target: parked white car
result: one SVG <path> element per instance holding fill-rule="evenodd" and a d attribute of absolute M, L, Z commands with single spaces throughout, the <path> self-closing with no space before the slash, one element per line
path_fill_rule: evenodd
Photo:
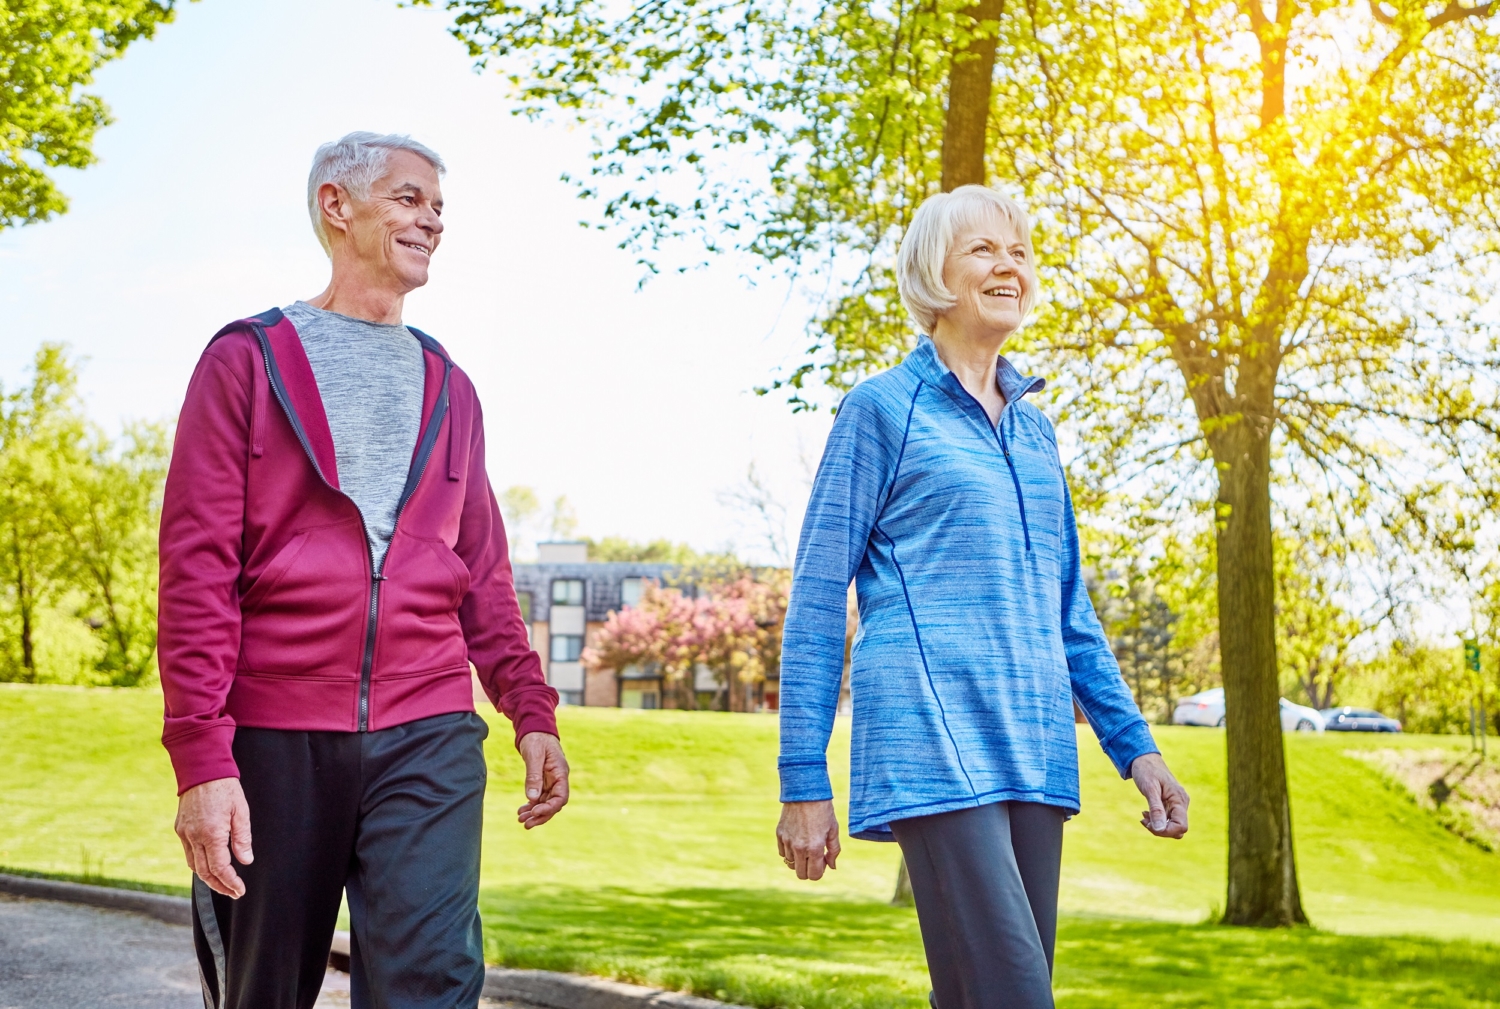
<path fill-rule="evenodd" d="M 1172 724 L 1222 727 L 1225 723 L 1225 711 L 1224 692 L 1222 688 L 1216 688 L 1179 700 L 1173 713 Z M 1280 698 L 1280 714 L 1283 731 L 1305 731 L 1324 732 L 1326 727 L 1326 720 L 1318 710 L 1291 702 L 1284 698 Z"/>

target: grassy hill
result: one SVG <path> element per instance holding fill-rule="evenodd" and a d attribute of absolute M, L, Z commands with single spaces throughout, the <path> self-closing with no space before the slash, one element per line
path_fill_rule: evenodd
<path fill-rule="evenodd" d="M 527 834 L 513 822 L 522 778 L 503 718 L 493 718 L 482 896 L 491 959 L 666 983 L 767 1006 L 921 1006 L 927 985 L 915 919 L 909 910 L 887 907 L 898 857 L 894 846 L 849 841 L 839 869 L 818 885 L 796 881 L 777 859 L 772 834 L 777 814 L 774 717 L 564 708 L 560 722 L 574 773 L 574 801 L 555 823 Z M 1168 728 L 1157 732 L 1167 758 L 1193 795 L 1192 830 L 1180 843 L 1151 838 L 1137 823 L 1141 802 L 1132 785 L 1119 780 L 1090 737 L 1081 740 L 1084 811 L 1067 826 L 1058 979 L 1060 1006 L 1275 1004 L 1279 1006 L 1495 1005 L 1499 982 L 1500 860 L 1456 837 L 1348 751 L 1362 747 L 1466 747 L 1467 740 L 1439 737 L 1288 736 L 1294 827 L 1305 906 L 1318 929 L 1270 934 L 1202 926 L 1224 893 L 1225 823 L 1223 734 L 1213 730 Z M 0 865 L 181 885 L 187 876 L 170 826 L 175 804 L 169 766 L 159 743 L 161 697 L 151 692 L 0 686 Z M 847 724 L 839 725 L 831 753 L 836 788 L 847 778 Z"/>

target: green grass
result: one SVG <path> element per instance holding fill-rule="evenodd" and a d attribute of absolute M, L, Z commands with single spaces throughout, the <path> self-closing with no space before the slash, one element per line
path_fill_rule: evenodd
<path fill-rule="evenodd" d="M 920 1009 L 928 986 L 913 912 L 887 907 L 898 855 L 894 846 L 849 841 L 840 868 L 821 884 L 798 883 L 777 860 L 774 847 L 776 723 L 770 716 L 565 709 L 560 720 L 574 773 L 574 801 L 554 823 L 528 834 L 513 822 L 522 780 L 504 719 L 494 718 L 482 893 L 489 957 L 509 965 L 578 970 L 678 987 L 758 1005 L 838 1009 L 885 1006 Z M 1057 984 L 1061 1006 L 1500 1006 L 1500 921 L 1500 857 L 1463 842 L 1346 750 L 1375 746 L 1464 747 L 1468 740 L 1445 737 L 1287 737 L 1300 877 L 1305 906 L 1318 929 L 1260 932 L 1199 925 L 1223 899 L 1225 828 L 1223 735 L 1216 730 L 1158 729 L 1165 755 L 1193 795 L 1192 832 L 1181 843 L 1152 839 L 1137 824 L 1141 801 L 1130 784 L 1119 780 L 1084 728 L 1081 743 L 1084 811 L 1066 829 Z M 3 687 L 0 704 L 0 865 L 181 887 L 187 874 L 170 827 L 175 803 L 169 765 L 159 743 L 161 698 L 155 692 Z M 847 723 L 839 724 L 831 752 L 836 789 L 847 779 Z"/>

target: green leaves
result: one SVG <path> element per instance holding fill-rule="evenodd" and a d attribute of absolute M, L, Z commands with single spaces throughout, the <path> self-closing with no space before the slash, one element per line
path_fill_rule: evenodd
<path fill-rule="evenodd" d="M 76 370 L 61 344 L 44 344 L 36 355 L 32 383 L 0 397 L 0 680 L 86 682 L 132 687 L 155 673 L 156 611 L 156 532 L 169 448 L 165 427 L 136 423 L 114 442 L 86 420 L 77 391 Z"/>
<path fill-rule="evenodd" d="M 176 0 L 6 0 L 0 7 L 0 229 L 46 220 L 67 210 L 67 201 L 45 170 L 58 167 L 83 168 L 94 162 L 92 146 L 96 131 L 110 122 L 108 109 L 98 97 L 78 92 L 92 82 L 94 72 L 105 63 L 122 55 L 132 41 L 151 37 L 157 25 L 171 19 Z"/>

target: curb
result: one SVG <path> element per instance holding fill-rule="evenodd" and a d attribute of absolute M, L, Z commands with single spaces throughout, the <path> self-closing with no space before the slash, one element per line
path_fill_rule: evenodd
<path fill-rule="evenodd" d="M 684 993 L 599 978 L 539 970 L 521 970 L 488 966 L 482 996 L 517 1002 L 547 1009 L 747 1009 Z M 140 913 L 170 924 L 191 925 L 190 898 L 0 873 L 0 893 Z M 349 934 L 341 930 L 334 935 L 328 963 L 332 968 L 346 972 L 349 968 Z"/>
<path fill-rule="evenodd" d="M 191 925 L 191 905 L 188 898 L 148 892 L 120 889 L 48 879 L 0 873 L 0 893 L 33 898 L 94 906 L 143 914 L 170 924 Z"/>

